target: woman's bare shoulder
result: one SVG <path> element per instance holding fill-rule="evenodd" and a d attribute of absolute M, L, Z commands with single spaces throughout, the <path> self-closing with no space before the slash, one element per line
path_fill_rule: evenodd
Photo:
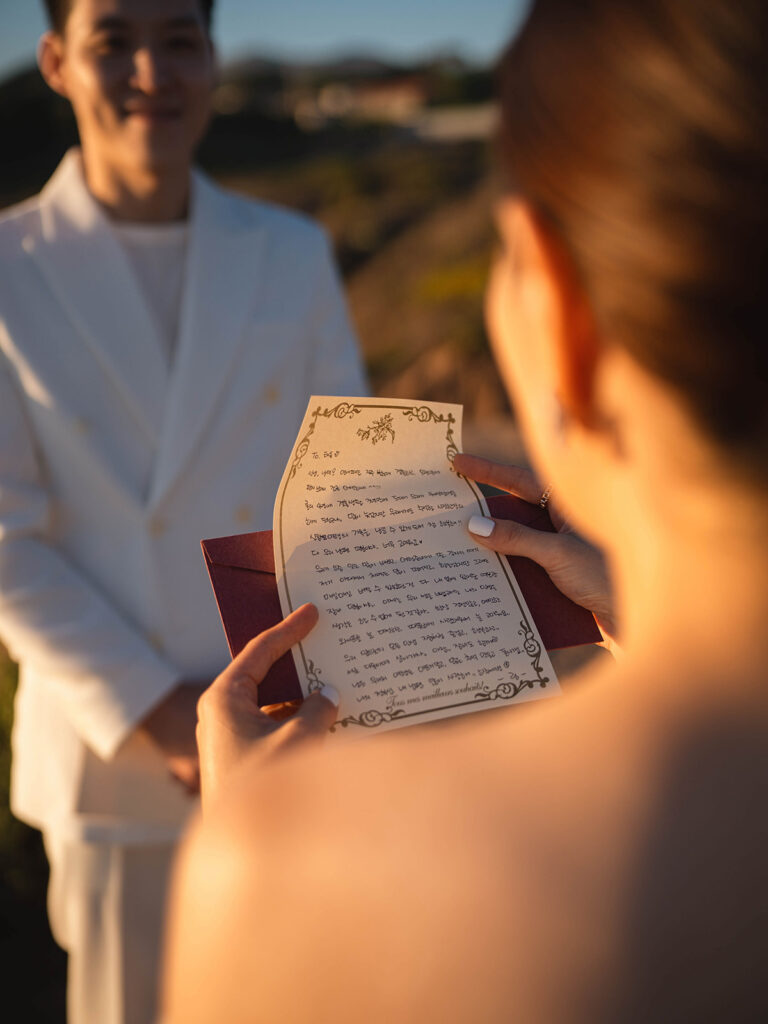
<path fill-rule="evenodd" d="M 530 1019 L 557 1019 L 560 1010 L 548 1000 L 579 991 L 585 999 L 594 979 L 615 973 L 628 956 L 625 929 L 628 918 L 636 929 L 643 956 L 655 945 L 642 939 L 661 922 L 670 932 L 669 948 L 656 937 L 660 957 L 693 939 L 669 908 L 681 905 L 674 890 L 688 884 L 688 916 L 706 906 L 713 923 L 724 910 L 701 898 L 712 884 L 711 827 L 701 813 L 728 805 L 727 787 L 747 778 L 743 729 L 739 735 L 696 720 L 689 730 L 645 694 L 636 682 L 615 674 L 588 679 L 570 697 L 500 712 L 472 716 L 440 728 L 406 730 L 362 742 L 333 745 L 257 772 L 244 765 L 231 793 L 187 846 L 179 885 L 185 892 L 186 934 L 198 933 L 207 918 L 207 941 L 229 947 L 250 919 L 269 937 L 258 953 L 241 949 L 239 972 L 260 984 L 261 999 L 274 999 L 285 1020 L 348 1019 L 338 1013 L 338 984 L 366 977 L 368 986 L 356 991 L 358 1020 L 424 1020 L 437 987 L 441 993 L 441 1020 L 492 1019 L 510 997 L 534 1014 Z M 310 1010 L 290 982 L 296 961 L 315 995 Z M 699 877 L 682 855 L 686 841 L 707 852 Z M 189 892 L 201 907 L 217 909 L 212 933 L 211 915 L 189 920 Z M 746 822 L 734 822 L 733 840 L 745 835 Z M 342 974 L 329 983 L 329 955 Z M 398 973 L 380 971 L 394 954 Z"/>
<path fill-rule="evenodd" d="M 259 979 L 263 998 L 281 999 L 282 1019 L 331 1019 L 321 1015 L 302 1017 L 300 994 L 292 1017 L 285 1002 L 297 958 L 312 975 L 318 949 L 330 945 L 357 976 L 398 945 L 411 949 L 421 962 L 420 975 L 441 969 L 439 960 L 422 958 L 425 950 L 439 948 L 482 975 L 494 958 L 494 949 L 534 912 L 540 939 L 527 924 L 529 950 L 543 943 L 552 923 L 550 911 L 570 899 L 570 914 L 581 915 L 594 894 L 568 886 L 577 862 L 587 864 L 592 847 L 582 828 L 595 810 L 588 805 L 586 775 L 599 769 L 598 729 L 589 738 L 589 718 L 586 696 L 473 716 L 438 727 L 411 729 L 358 742 L 334 743 L 268 767 L 244 764 L 225 799 L 192 834 L 184 849 L 177 878 L 171 945 L 183 962 L 185 976 L 198 971 L 188 958 L 200 955 L 200 941 L 192 948 L 188 936 L 205 934 L 204 946 L 232 945 L 248 919 L 269 937 L 265 944 L 233 953 L 244 976 Z M 428 1008 L 420 1003 L 421 982 L 405 973 L 388 991 L 400 1004 L 372 1002 L 361 1019 L 423 1020 Z M 607 802 L 627 813 L 616 772 L 604 774 L 616 795 L 601 800 L 602 817 L 610 817 Z M 322 970 L 314 979 L 316 1002 L 332 998 Z M 595 873 L 594 883 L 605 884 L 604 863 Z M 377 1016 L 376 1005 L 389 1006 L 389 1017 Z"/>

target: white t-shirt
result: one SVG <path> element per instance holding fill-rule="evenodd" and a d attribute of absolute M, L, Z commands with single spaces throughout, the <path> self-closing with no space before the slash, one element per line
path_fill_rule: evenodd
<path fill-rule="evenodd" d="M 113 223 L 113 228 L 128 256 L 147 304 L 156 319 L 165 348 L 169 366 L 172 362 L 179 329 L 180 308 L 183 289 L 189 227 L 187 222 L 157 224 Z"/>

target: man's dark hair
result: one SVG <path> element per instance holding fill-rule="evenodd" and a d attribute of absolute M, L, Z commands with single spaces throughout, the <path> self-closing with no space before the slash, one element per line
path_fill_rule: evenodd
<path fill-rule="evenodd" d="M 43 0 L 50 27 L 59 34 L 63 32 L 72 4 L 73 0 Z M 208 29 L 210 29 L 212 17 L 212 11 L 215 0 L 198 0 Z"/>

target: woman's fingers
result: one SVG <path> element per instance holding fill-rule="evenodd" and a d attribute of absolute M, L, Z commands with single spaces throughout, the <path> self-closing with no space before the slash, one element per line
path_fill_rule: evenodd
<path fill-rule="evenodd" d="M 480 516 L 473 516 L 468 523 L 468 529 L 479 544 L 498 553 L 528 558 L 536 562 L 550 573 L 562 563 L 563 556 L 571 541 L 571 537 L 530 528 L 510 520 L 495 520 Z"/>
<path fill-rule="evenodd" d="M 481 457 L 461 453 L 455 456 L 453 466 L 462 475 L 481 483 L 485 483 L 519 497 L 531 504 L 539 504 L 545 493 L 545 489 L 535 474 L 529 470 L 522 467 L 497 463 Z M 548 503 L 546 509 L 552 522 L 558 531 L 568 531 L 568 525 L 556 506 L 554 498 L 547 492 Z"/>
<path fill-rule="evenodd" d="M 305 699 L 294 716 L 274 733 L 275 752 L 283 753 L 291 751 L 298 745 L 303 745 L 309 741 L 322 739 L 336 722 L 340 700 L 339 694 L 334 687 L 327 685 L 319 691 L 313 693 Z"/>
<path fill-rule="evenodd" d="M 535 505 L 541 497 L 543 489 L 535 475 L 529 470 L 516 466 L 499 463 L 480 457 L 461 453 L 455 456 L 453 464 L 457 472 L 468 478 L 511 493 Z"/>
<path fill-rule="evenodd" d="M 243 650 L 224 671 L 217 682 L 220 687 L 232 683 L 236 680 L 242 683 L 247 680 L 255 687 L 264 679 L 272 665 L 294 645 L 306 637 L 318 621 L 318 611 L 314 605 L 306 604 L 295 611 L 279 624 L 263 632 L 249 642 Z"/>
<path fill-rule="evenodd" d="M 592 612 L 597 618 L 601 628 L 611 636 L 616 636 L 612 589 L 605 561 L 600 551 L 571 533 L 552 533 L 532 529 L 511 521 L 493 520 L 474 516 L 467 527 L 479 545 L 502 554 L 526 557 L 542 566 L 558 589 L 573 601 Z"/>
<path fill-rule="evenodd" d="M 200 757 L 201 790 L 205 806 L 225 789 L 231 772 L 250 754 L 260 750 L 266 758 L 326 734 L 336 720 L 338 697 L 332 688 L 326 688 L 318 695 L 308 698 L 290 720 L 282 721 L 290 705 L 272 705 L 266 714 L 259 706 L 258 687 L 273 664 L 295 644 L 305 638 L 318 621 L 318 610 L 312 605 L 304 605 L 277 625 L 254 638 L 203 694 L 198 704 L 197 738 Z"/>

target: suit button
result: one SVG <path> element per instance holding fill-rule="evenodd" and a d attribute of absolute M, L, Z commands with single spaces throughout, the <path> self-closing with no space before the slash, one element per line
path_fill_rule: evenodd
<path fill-rule="evenodd" d="M 91 423 L 84 417 L 77 417 L 74 422 L 75 430 L 79 435 L 84 437 L 91 433 Z"/>
<path fill-rule="evenodd" d="M 251 506 L 247 504 L 241 504 L 235 511 L 235 520 L 238 524 L 245 525 L 251 524 L 253 517 L 253 510 Z"/>
<path fill-rule="evenodd" d="M 264 400 L 267 405 L 274 405 L 280 400 L 280 393 L 279 388 L 275 385 L 269 385 L 264 392 Z"/>
<path fill-rule="evenodd" d="M 152 648 L 157 652 L 161 654 L 164 653 L 164 646 L 161 634 L 155 630 L 149 633 L 147 638 Z"/>
<path fill-rule="evenodd" d="M 161 516 L 154 516 L 149 523 L 149 532 L 152 537 L 158 538 L 164 535 L 167 530 L 167 523 Z"/>

